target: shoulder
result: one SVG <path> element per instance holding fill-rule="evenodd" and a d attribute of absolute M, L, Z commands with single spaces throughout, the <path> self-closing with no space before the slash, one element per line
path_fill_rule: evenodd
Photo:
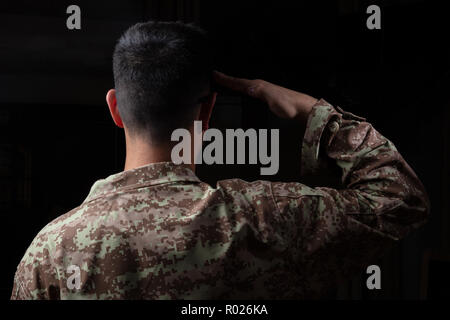
<path fill-rule="evenodd" d="M 56 245 L 58 245 L 70 230 L 71 226 L 78 224 L 82 219 L 81 215 L 85 209 L 84 204 L 54 219 L 41 229 L 32 242 L 28 250 L 32 253 L 36 253 L 36 251 L 43 250 L 44 248 L 48 250 L 54 250 Z"/>
<path fill-rule="evenodd" d="M 272 189 L 271 182 L 261 180 L 250 182 L 235 178 L 236 179 L 230 179 L 222 180 L 217 182 L 217 189 L 221 191 L 224 194 L 225 198 L 232 198 L 250 201 L 252 201 L 263 198 L 272 197 Z"/>
<path fill-rule="evenodd" d="M 71 237 L 69 230 L 72 222 L 77 220 L 82 209 L 78 207 L 60 216 L 49 223 L 36 235 L 27 249 L 17 268 L 15 275 L 14 284 L 17 298 L 40 299 L 49 298 L 49 287 L 58 288 L 62 265 L 58 258 L 58 251 L 65 238 Z"/>
<path fill-rule="evenodd" d="M 217 188 L 227 194 L 237 196 L 245 196 L 249 197 L 258 196 L 281 197 L 291 197 L 314 196 L 324 196 L 322 189 L 313 188 L 298 182 L 275 182 L 260 180 L 249 182 L 239 179 L 228 179 L 226 180 L 222 180 L 217 183 Z"/>

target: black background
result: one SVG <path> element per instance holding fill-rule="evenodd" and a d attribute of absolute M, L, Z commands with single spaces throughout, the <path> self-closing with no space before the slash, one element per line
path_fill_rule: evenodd
<path fill-rule="evenodd" d="M 127 27 L 137 22 L 152 19 L 194 21 L 209 31 L 215 43 L 218 70 L 237 76 L 263 79 L 322 98 L 351 112 L 363 116 L 394 143 L 425 184 L 432 203 L 432 215 L 428 224 L 404 240 L 379 262 L 382 272 L 382 290 L 367 291 L 363 273 L 340 287 L 335 296 L 340 299 L 408 299 L 445 297 L 450 286 L 448 273 L 450 242 L 449 196 L 449 91 L 449 12 L 442 2 L 394 0 L 388 1 L 258 1 L 254 0 L 222 1 L 141 0 L 137 1 L 4 1 L 0 2 L 0 174 L 1 264 L 0 291 L 2 299 L 9 299 L 15 269 L 30 242 L 41 228 L 56 217 L 79 205 L 87 195 L 91 185 L 97 180 L 124 169 L 124 139 L 121 130 L 114 127 L 104 101 L 107 89 L 113 87 L 111 59 L 115 41 Z M 275 177 L 259 177 L 259 166 L 199 166 L 198 176 L 211 184 L 222 178 L 238 177 L 245 179 L 298 180 L 301 133 L 292 123 L 275 118 L 264 105 L 243 97 L 222 95 L 218 99 L 211 126 L 221 128 L 281 128 L 280 171 Z M 382 30 L 366 29 L 366 7 L 377 3 L 382 9 Z M 68 30 L 66 9 L 71 3 L 81 6 L 82 30 Z"/>

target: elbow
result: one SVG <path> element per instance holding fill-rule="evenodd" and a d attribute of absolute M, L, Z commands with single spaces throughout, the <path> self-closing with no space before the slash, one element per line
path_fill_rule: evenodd
<path fill-rule="evenodd" d="M 425 190 L 421 184 L 419 188 L 414 188 L 414 191 L 408 193 L 404 200 L 404 207 L 405 217 L 405 223 L 410 225 L 415 228 L 420 227 L 428 221 L 430 214 L 430 210 L 431 208 L 429 198 Z"/>

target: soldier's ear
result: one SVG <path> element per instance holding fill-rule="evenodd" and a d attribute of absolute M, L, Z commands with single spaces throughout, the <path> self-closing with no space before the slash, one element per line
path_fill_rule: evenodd
<path fill-rule="evenodd" d="M 214 105 L 215 105 L 217 93 L 216 92 L 212 92 L 202 101 L 200 111 L 199 118 L 202 122 L 202 130 L 205 131 L 207 130 L 209 126 L 209 122 L 212 112 Z"/>
<path fill-rule="evenodd" d="M 116 93 L 115 89 L 112 89 L 107 92 L 106 99 L 110 112 L 114 122 L 118 127 L 123 128 L 123 123 L 118 110 L 117 104 Z"/>

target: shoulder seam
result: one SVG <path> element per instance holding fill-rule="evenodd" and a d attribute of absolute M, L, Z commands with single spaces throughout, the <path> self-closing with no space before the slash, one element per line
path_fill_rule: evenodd
<path fill-rule="evenodd" d="M 269 182 L 270 192 L 270 194 L 271 198 L 275 205 L 276 211 L 277 209 L 277 214 L 280 215 L 281 215 L 281 211 L 276 201 L 273 191 L 272 186 L 272 182 Z"/>

